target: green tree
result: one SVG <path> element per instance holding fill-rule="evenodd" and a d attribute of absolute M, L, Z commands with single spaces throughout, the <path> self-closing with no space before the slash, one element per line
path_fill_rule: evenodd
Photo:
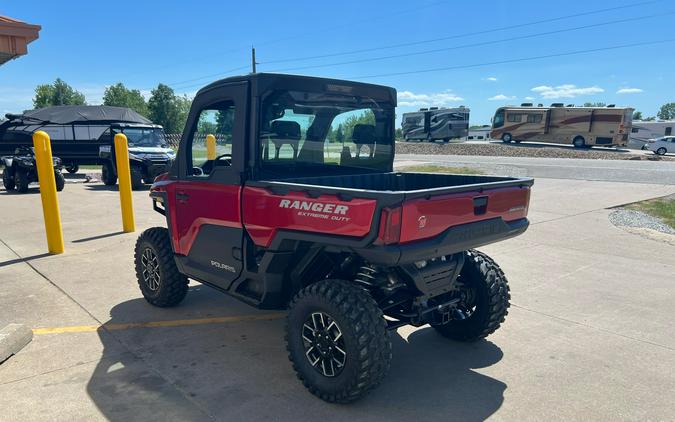
<path fill-rule="evenodd" d="M 125 107 L 133 110 L 144 116 L 148 116 L 148 107 L 146 102 L 139 90 L 133 89 L 134 90 L 127 89 L 121 82 L 114 85 L 109 86 L 105 89 L 103 97 L 103 104 L 109 106 Z"/>
<path fill-rule="evenodd" d="M 181 96 L 177 96 L 178 112 L 178 118 L 176 132 L 174 133 L 182 133 L 185 127 L 188 115 L 189 115 L 192 99 L 185 94 Z"/>
<path fill-rule="evenodd" d="M 606 105 L 606 103 L 602 102 L 586 102 L 585 104 L 584 102 L 584 107 L 605 107 Z"/>
<path fill-rule="evenodd" d="M 403 135 L 402 128 L 397 128 L 395 131 L 395 139 L 403 139 Z"/>
<path fill-rule="evenodd" d="M 632 118 L 634 120 L 643 120 L 643 117 L 642 112 L 638 111 L 634 111 Z"/>
<path fill-rule="evenodd" d="M 37 109 L 51 106 L 66 105 L 82 105 L 86 104 L 85 97 L 82 93 L 78 92 L 58 77 L 52 84 L 48 84 L 38 85 L 35 90 L 35 96 L 33 100 L 33 106 Z"/>
<path fill-rule="evenodd" d="M 675 119 L 675 102 L 673 102 L 662 105 L 658 113 L 657 114 L 658 118 L 664 120 L 670 120 Z"/>
<path fill-rule="evenodd" d="M 335 142 L 342 143 L 344 140 L 344 133 L 342 124 L 339 124 L 336 131 L 335 132 Z"/>
<path fill-rule="evenodd" d="M 184 126 L 183 105 L 181 99 L 175 95 L 173 89 L 166 85 L 160 83 L 157 87 L 151 91 L 151 96 L 148 102 L 148 117 L 155 123 L 163 126 L 166 133 L 181 133 Z"/>
<path fill-rule="evenodd" d="M 354 126 L 358 124 L 375 125 L 375 117 L 374 113 L 370 110 L 366 110 L 360 114 L 353 114 L 346 119 L 342 124 L 344 136 L 344 139 L 351 140 Z"/>

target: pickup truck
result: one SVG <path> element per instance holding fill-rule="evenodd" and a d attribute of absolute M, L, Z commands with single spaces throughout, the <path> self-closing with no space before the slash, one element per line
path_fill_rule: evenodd
<path fill-rule="evenodd" d="M 175 162 L 168 173 L 156 177 L 150 193 L 155 210 L 166 216 L 167 228 L 153 227 L 140 234 L 135 249 L 135 267 L 140 290 L 149 303 L 162 307 L 178 305 L 188 293 L 188 279 L 196 280 L 262 309 L 288 309 L 286 329 L 287 351 L 298 377 L 311 393 L 327 401 L 345 403 L 360 398 L 382 380 L 391 363 L 390 331 L 407 324 L 418 326 L 429 324 L 445 337 L 468 342 L 491 334 L 503 323 L 510 302 L 509 288 L 503 272 L 491 258 L 474 248 L 521 234 L 528 228 L 527 216 L 532 178 L 393 172 L 396 90 L 384 86 L 320 78 L 260 73 L 220 80 L 202 88 L 194 98 Z"/>

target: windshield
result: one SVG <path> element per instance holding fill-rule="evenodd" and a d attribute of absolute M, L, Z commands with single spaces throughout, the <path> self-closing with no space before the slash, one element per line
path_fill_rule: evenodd
<path fill-rule="evenodd" d="M 493 121 L 493 128 L 498 128 L 504 125 L 504 110 L 498 110 L 495 115 Z"/>
<path fill-rule="evenodd" d="M 168 146 L 163 129 L 157 128 L 123 128 L 122 131 L 127 137 L 129 147 L 158 147 L 167 148 Z"/>
<path fill-rule="evenodd" d="M 393 106 L 389 104 L 381 104 L 370 98 L 321 92 L 307 92 L 279 90 L 274 92 L 263 101 L 261 113 L 260 142 L 261 163 L 264 168 L 280 172 L 299 165 L 319 167 L 326 169 L 364 169 L 380 171 L 391 171 L 394 151 L 393 142 Z"/>

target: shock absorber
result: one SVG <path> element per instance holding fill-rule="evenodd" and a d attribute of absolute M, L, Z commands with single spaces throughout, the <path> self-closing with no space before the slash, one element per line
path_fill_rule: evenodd
<path fill-rule="evenodd" d="M 377 270 L 369 265 L 365 264 L 360 266 L 356 274 L 354 281 L 358 283 L 362 284 L 368 287 L 379 287 L 380 283 L 377 282 Z"/>

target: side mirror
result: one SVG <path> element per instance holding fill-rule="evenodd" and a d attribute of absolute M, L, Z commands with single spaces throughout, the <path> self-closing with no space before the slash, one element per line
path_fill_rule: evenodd
<path fill-rule="evenodd" d="M 199 167 L 193 167 L 192 170 L 192 175 L 195 176 L 203 176 L 204 174 L 203 170 Z"/>

